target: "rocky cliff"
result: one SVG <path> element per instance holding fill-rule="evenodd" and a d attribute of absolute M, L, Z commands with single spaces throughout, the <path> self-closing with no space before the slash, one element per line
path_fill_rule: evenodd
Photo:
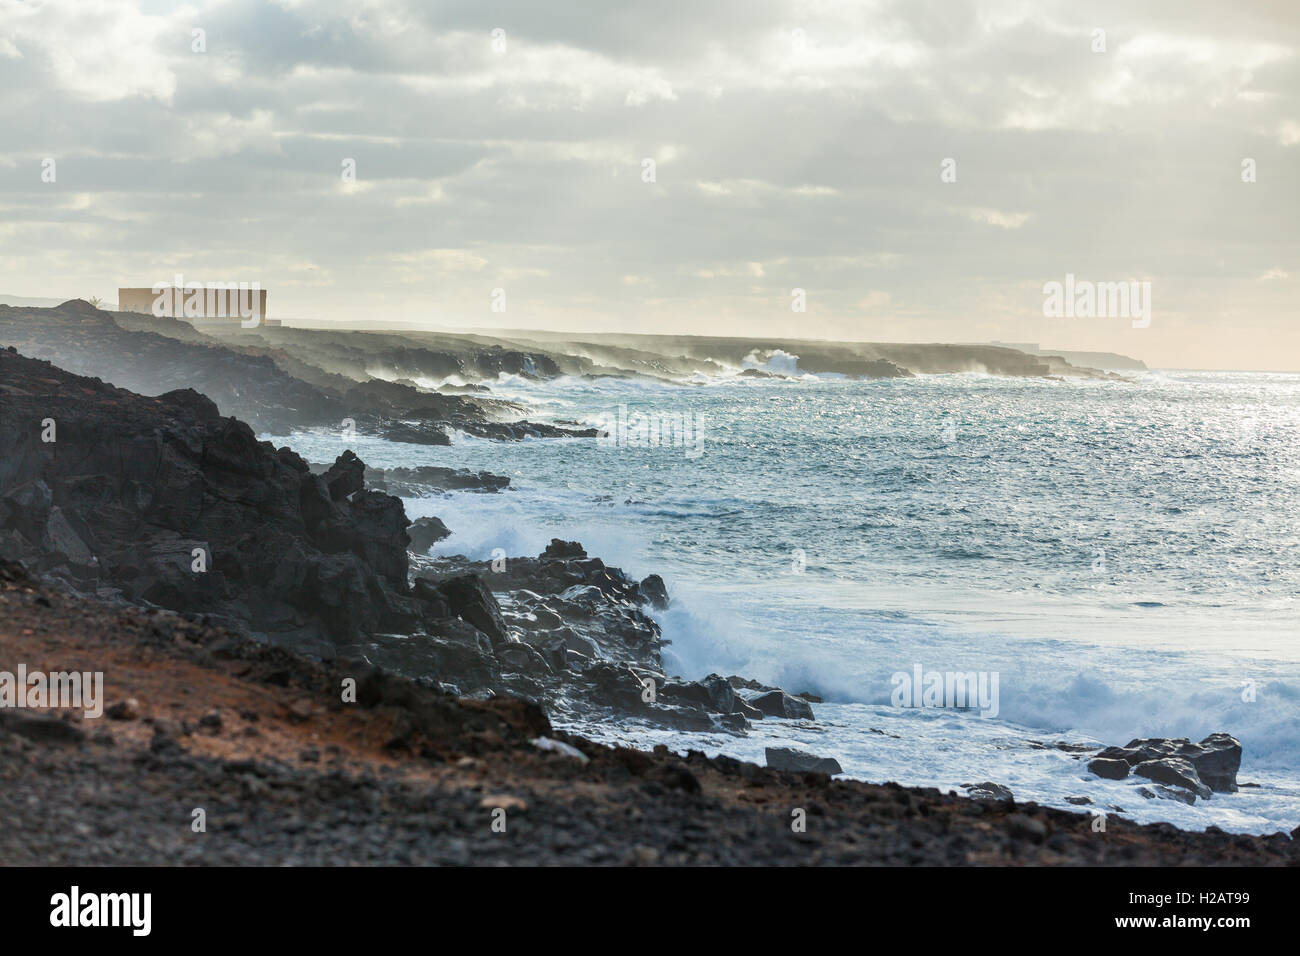
<path fill-rule="evenodd" d="M 285 643 L 326 655 L 334 643 L 371 629 L 410 626 L 418 610 L 406 599 L 407 521 L 399 499 L 362 488 L 363 465 L 349 454 L 325 475 L 315 475 L 295 452 L 257 441 L 248 424 L 222 416 L 212 401 L 189 388 L 147 398 L 3 349 L 0 367 L 0 552 L 79 588 L 140 603 L 215 615 Z"/>
<path fill-rule="evenodd" d="M 737 731 L 766 716 L 812 718 L 810 705 L 780 691 L 716 676 L 692 683 L 663 673 L 661 629 L 647 610 L 669 601 L 663 582 L 653 575 L 639 581 L 587 554 L 578 542 L 556 542 L 538 557 L 513 557 L 502 565 L 420 557 L 412 575 L 408 523 L 401 500 L 366 485 L 366 465 L 350 451 L 315 469 L 290 449 L 258 441 L 248 424 L 221 415 L 214 402 L 189 388 L 145 397 L 22 355 L 12 348 L 0 351 L 0 556 L 21 561 L 40 575 L 83 594 L 202 616 L 323 660 L 345 657 L 434 682 L 458 694 L 516 694 L 555 708 L 637 715 L 670 726 Z M 427 467 L 372 474 L 372 478 L 404 489 L 452 487 L 499 491 L 507 481 L 488 474 Z M 447 531 L 440 523 L 418 528 L 424 542 Z M 751 706 L 748 695 L 770 698 Z"/>

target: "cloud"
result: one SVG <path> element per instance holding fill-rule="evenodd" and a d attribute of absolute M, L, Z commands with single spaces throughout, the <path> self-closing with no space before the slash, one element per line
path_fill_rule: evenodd
<path fill-rule="evenodd" d="M 169 61 L 189 48 L 190 32 L 181 28 L 183 10 L 168 16 L 151 16 L 140 11 L 135 4 L 121 0 L 88 0 L 74 4 L 20 2 L 16 0 L 0 0 L 0 55 L 28 62 L 54 90 L 80 100 L 99 102 L 138 97 L 170 103 L 177 83 Z"/>
<path fill-rule="evenodd" d="M 1031 290 L 1070 271 L 1100 280 L 1150 275 L 1167 303 L 1176 289 L 1186 338 L 1160 342 L 1168 362 L 1211 364 L 1210 341 L 1228 313 L 1256 312 L 1280 334 L 1257 348 L 1263 363 L 1300 350 L 1264 264 L 1296 260 L 1294 147 L 1300 142 L 1300 20 L 1286 3 L 1239 0 L 1227 18 L 1213 5 L 1178 0 L 1071 2 L 900 0 L 732 0 L 621 4 L 384 0 L 197 0 L 186 6 L 94 0 L 67 5 L 0 0 L 0 246 L 18 295 L 102 294 L 173 271 L 216 276 L 228 269 L 276 290 L 279 314 L 345 319 L 371 309 L 375 287 L 394 318 L 565 327 L 729 332 L 969 340 L 971 327 L 1010 342 L 1052 337 Z M 1133 337 L 1079 326 L 1077 347 L 1132 349 Z M 522 314 L 489 312 L 490 288 L 508 280 Z M 787 307 L 790 288 L 806 288 L 815 309 L 796 319 Z M 1240 181 L 1242 158 L 1258 161 L 1257 182 Z M 42 182 L 40 162 L 57 159 L 58 182 Z M 874 328 L 861 313 L 889 309 L 889 325 Z M 956 159 L 956 182 L 940 179 L 943 159 Z M 192 52 L 193 29 L 205 30 L 206 53 Z M 656 160 L 654 182 L 643 181 L 642 160 Z M 345 160 L 355 162 L 355 182 L 340 177 Z M 1093 52 L 1096 29 L 1105 29 L 1105 51 Z"/>
<path fill-rule="evenodd" d="M 992 225 L 1007 229 L 1018 229 L 1029 220 L 1031 214 L 1023 212 L 1004 212 L 996 209 L 984 208 L 976 208 L 968 210 L 968 215 L 973 221 Z"/>

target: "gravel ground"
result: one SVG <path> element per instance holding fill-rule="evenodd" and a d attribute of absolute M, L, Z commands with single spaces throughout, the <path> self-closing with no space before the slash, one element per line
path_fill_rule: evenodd
<path fill-rule="evenodd" d="M 1266 837 L 1184 832 L 1168 825 L 1138 826 L 1113 815 L 1098 833 L 1091 817 L 1006 801 L 981 801 L 920 789 L 833 780 L 823 775 L 781 773 L 723 758 L 610 748 L 554 732 L 539 708 L 515 699 L 467 701 L 344 662 L 321 665 L 172 614 L 120 608 L 43 589 L 11 567 L 0 568 L 0 669 L 104 671 L 107 700 L 119 717 L 79 719 L 21 709 L 0 709 L 0 860 L 11 865 L 523 865 L 1204 864 L 1276 865 L 1300 862 L 1300 844 L 1283 834 Z M 541 735 L 567 741 L 588 759 L 540 751 L 530 741 Z M 358 704 L 341 703 L 337 687 L 349 675 L 358 681 Z M 193 811 L 202 808 L 207 828 L 195 833 Z"/>

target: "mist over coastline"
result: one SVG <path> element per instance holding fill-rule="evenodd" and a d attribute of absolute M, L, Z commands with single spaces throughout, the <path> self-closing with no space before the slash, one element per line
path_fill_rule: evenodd
<path fill-rule="evenodd" d="M 10 927 L 247 943 L 283 927 L 307 944 L 420 928 L 445 909 L 462 926 L 555 924 L 555 894 L 528 901 L 489 869 L 554 867 L 554 885 L 585 901 L 593 867 L 735 867 L 770 891 L 843 867 L 895 867 L 868 895 L 876 923 L 980 925 L 994 941 L 1147 929 L 1249 930 L 1286 904 L 1264 869 L 1300 866 L 1300 236 L 1300 13 L 1290 0 L 1095 0 L 665 0 L 657 5 L 309 0 L 0 0 L 0 890 Z M 984 867 L 944 887 L 938 868 Z M 347 910 L 320 919 L 320 900 L 347 899 Z"/>

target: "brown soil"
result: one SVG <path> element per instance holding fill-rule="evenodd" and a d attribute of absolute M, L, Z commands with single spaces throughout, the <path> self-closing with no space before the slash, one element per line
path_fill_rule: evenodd
<path fill-rule="evenodd" d="M 1300 845 L 1284 834 L 1262 837 L 1183 832 L 1169 825 L 1138 826 L 1112 814 L 1104 832 L 1094 832 L 1092 817 L 1006 801 L 978 801 L 923 789 L 832 780 L 822 775 L 780 773 L 735 761 L 606 747 L 551 731 L 541 710 L 520 700 L 465 701 L 387 674 L 313 662 L 171 614 L 116 607 L 41 588 L 12 566 L 0 566 L 0 669 L 103 671 L 107 706 L 135 700 L 131 719 L 44 715 L 26 709 L 0 711 L 0 859 L 9 864 L 731 864 L 764 865 L 903 864 L 1283 864 L 1300 862 Z M 528 741 L 539 735 L 568 740 L 590 760 L 542 753 Z M 358 703 L 342 702 L 341 683 L 349 675 L 358 681 Z M 193 809 L 206 811 L 206 832 L 192 830 Z M 806 814 L 806 832 L 790 827 L 796 809 Z M 505 833 L 492 828 L 504 809 Z"/>

